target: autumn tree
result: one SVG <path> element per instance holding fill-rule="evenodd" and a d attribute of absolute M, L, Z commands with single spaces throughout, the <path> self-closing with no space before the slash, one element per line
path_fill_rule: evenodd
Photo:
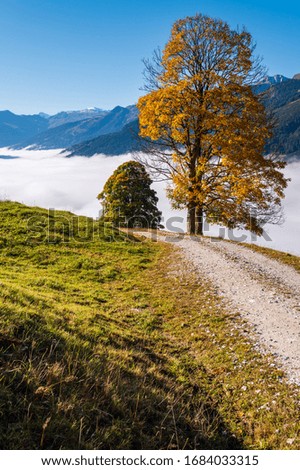
<path fill-rule="evenodd" d="M 137 226 L 151 228 L 160 228 L 161 214 L 157 207 L 158 200 L 155 190 L 151 189 L 152 181 L 144 166 L 140 163 L 135 161 L 129 161 L 119 166 L 107 181 L 102 192 L 98 195 L 98 199 L 102 202 L 104 219 L 109 221 L 118 226 L 125 226 L 131 228 Z"/>
<path fill-rule="evenodd" d="M 171 32 L 171 36 L 162 53 L 155 53 L 153 61 L 145 61 L 146 95 L 140 98 L 138 103 L 140 128 L 140 135 L 153 141 L 152 147 L 144 161 L 153 172 L 171 180 L 168 193 L 174 207 L 188 208 L 188 232 L 202 234 L 204 213 L 208 221 L 222 224 L 231 228 L 245 228 L 262 235 L 262 226 L 266 221 L 276 223 L 287 181 L 280 170 L 285 166 L 275 155 L 264 155 L 266 140 L 271 136 L 272 126 L 259 97 L 254 94 L 251 85 L 259 79 L 264 71 L 259 60 L 255 58 L 251 35 L 244 29 L 240 31 L 232 30 L 226 22 L 199 14 L 175 22 Z"/>

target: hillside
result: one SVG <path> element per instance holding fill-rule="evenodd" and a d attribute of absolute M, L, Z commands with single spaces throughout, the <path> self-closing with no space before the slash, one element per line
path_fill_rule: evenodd
<path fill-rule="evenodd" d="M 278 84 L 280 84 L 289 80 L 291 79 L 279 74 L 276 75 L 272 76 L 265 76 L 264 79 L 259 82 L 255 87 L 257 93 L 262 93 L 266 91 L 272 86 Z"/>
<path fill-rule="evenodd" d="M 276 121 L 273 138 L 267 148 L 268 151 L 271 150 L 289 155 L 298 153 L 298 159 L 300 154 L 300 79 L 291 79 L 278 84 L 276 84 L 269 88 L 264 99 L 267 109 L 273 113 Z"/>
<path fill-rule="evenodd" d="M 85 109 L 76 111 L 62 111 L 52 116 L 48 116 L 48 120 L 49 128 L 51 128 L 66 124 L 72 122 L 77 122 L 83 120 L 96 118 L 103 117 L 110 112 L 108 111 L 97 108 L 89 108 Z"/>
<path fill-rule="evenodd" d="M 245 333 L 247 326 L 222 301 L 208 281 L 191 274 L 180 254 L 166 244 L 142 242 L 85 217 L 75 218 L 72 214 L 63 212 L 51 213 L 48 221 L 46 210 L 27 207 L 17 203 L 0 202 L 0 414 L 0 445 L 2 449 L 203 449 L 299 448 L 298 390 L 287 384 L 280 371 L 254 348 Z"/>
<path fill-rule="evenodd" d="M 53 125 L 53 120 L 50 119 L 50 128 L 43 132 L 19 143 L 15 148 L 29 147 L 42 149 L 61 148 L 65 148 L 96 137 L 100 135 L 106 134 L 119 131 L 128 123 L 136 118 L 137 114 L 137 110 L 134 105 L 126 108 L 118 106 L 111 111 L 103 114 L 98 117 L 94 117 L 86 119 L 81 119 L 75 122 L 69 122 L 59 125 Z"/>
<path fill-rule="evenodd" d="M 31 138 L 35 135 L 45 130 L 48 126 L 47 119 L 38 115 L 17 115 L 7 110 L 5 111 L 0 111 L 0 147 L 6 147 L 22 141 Z"/>
<path fill-rule="evenodd" d="M 86 141 L 71 147 L 66 150 L 70 154 L 67 156 L 71 157 L 77 155 L 82 155 L 90 157 L 98 153 L 115 156 L 142 150 L 143 146 L 142 141 L 138 136 L 139 130 L 139 125 L 138 118 L 125 126 L 121 131 L 100 136 L 92 140 Z"/>

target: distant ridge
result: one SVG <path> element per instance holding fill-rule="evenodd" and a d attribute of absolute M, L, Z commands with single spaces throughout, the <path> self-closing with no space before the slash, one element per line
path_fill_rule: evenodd
<path fill-rule="evenodd" d="M 138 139 L 138 111 L 135 105 L 124 107 L 118 106 L 109 111 L 94 107 L 76 111 L 63 111 L 53 116 L 48 115 L 42 112 L 37 115 L 17 115 L 8 110 L 0 111 L 0 146 L 5 147 L 12 146 L 17 149 L 28 147 L 34 149 L 45 149 L 64 148 L 70 156 L 75 155 L 91 156 L 97 153 L 102 153 L 108 155 L 117 155 L 142 149 L 142 139 Z M 253 87 L 255 93 L 260 94 L 267 110 L 273 114 L 277 122 L 273 136 L 266 148 L 266 152 L 275 151 L 287 155 L 288 160 L 290 157 L 300 159 L 300 73 L 296 73 L 292 79 L 282 75 L 267 76 L 260 82 Z"/>
<path fill-rule="evenodd" d="M 100 118 L 105 116 L 110 111 L 104 110 L 95 107 L 93 108 L 88 108 L 83 110 L 73 111 L 63 111 L 56 114 L 52 116 L 48 116 L 49 128 L 57 127 L 57 126 L 72 122 L 77 122 L 83 120 L 95 118 Z"/>
<path fill-rule="evenodd" d="M 289 78 L 285 76 L 280 74 L 277 74 L 273 76 L 266 76 L 263 82 L 267 82 L 273 85 L 275 84 L 284 82 L 289 80 L 291 78 Z"/>
<path fill-rule="evenodd" d="M 300 86 L 299 79 L 290 79 L 282 75 L 276 75 L 273 77 L 265 77 L 264 81 L 254 86 L 255 93 L 262 94 L 262 99 L 268 111 L 274 115 L 277 122 L 274 132 L 274 137 L 267 143 L 266 152 L 274 151 L 287 155 L 287 159 L 294 158 L 300 159 Z M 78 145 L 67 149 L 69 156 L 80 155 L 89 157 L 95 154 L 100 153 L 108 155 L 117 155 L 135 151 L 139 151 L 143 148 L 142 139 L 138 139 L 138 120 L 131 129 L 125 127 L 120 132 L 99 137 L 90 141 L 85 141 Z M 300 74 L 295 75 L 300 78 Z"/>
<path fill-rule="evenodd" d="M 54 117 L 49 118 L 50 123 L 50 127 L 43 132 L 34 136 L 15 145 L 15 148 L 29 147 L 41 149 L 62 148 L 66 148 L 97 137 L 101 135 L 117 132 L 122 129 L 125 125 L 137 117 L 137 108 L 134 106 L 125 107 L 118 106 L 108 112 L 103 112 L 98 115 L 84 119 L 69 122 L 59 125 L 52 124 L 54 119 L 61 119 L 65 113 L 60 113 Z"/>
<path fill-rule="evenodd" d="M 290 80 L 290 78 L 284 76 L 284 75 L 277 74 L 273 76 L 265 76 L 255 87 L 258 93 L 259 93 L 263 92 L 267 90 L 272 86 L 278 84 L 283 83 Z"/>
<path fill-rule="evenodd" d="M 48 125 L 47 120 L 43 117 L 39 115 L 16 115 L 10 111 L 6 110 L 4 111 L 0 111 L 0 146 L 3 147 L 11 146 L 17 142 L 20 142 L 30 138 L 46 129 Z"/>
<path fill-rule="evenodd" d="M 300 84 L 299 79 L 288 79 L 290 80 L 275 84 L 268 89 L 263 99 L 266 107 L 274 116 L 276 123 L 271 141 L 267 144 L 267 151 L 275 151 L 287 155 L 287 159 L 292 158 L 300 159 Z"/>
<path fill-rule="evenodd" d="M 125 126 L 121 131 L 100 136 L 96 138 L 71 147 L 66 150 L 69 153 L 68 157 L 79 155 L 90 157 L 96 154 L 103 154 L 113 156 L 120 155 L 136 151 L 141 151 L 143 148 L 142 139 L 139 138 L 139 127 L 138 118 Z"/>

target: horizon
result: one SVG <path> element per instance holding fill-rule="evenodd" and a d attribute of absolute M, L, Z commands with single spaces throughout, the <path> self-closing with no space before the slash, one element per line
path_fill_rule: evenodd
<path fill-rule="evenodd" d="M 120 105 L 116 104 L 113 108 L 109 109 L 105 109 L 97 106 L 90 106 L 78 109 L 60 109 L 53 113 L 47 113 L 42 110 L 36 113 L 27 113 L 21 112 L 19 113 L 15 112 L 11 109 L 0 109 L 0 113 L 3 112 L 9 112 L 16 115 L 23 116 L 43 115 L 47 115 L 48 117 L 52 117 L 60 113 L 66 113 L 79 112 L 92 110 L 96 110 L 96 109 L 100 111 L 109 112 Z M 131 104 L 129 104 L 124 106 L 120 106 L 123 108 L 127 108 L 131 106 L 135 106 L 137 104 L 135 103 Z"/>
<path fill-rule="evenodd" d="M 24 116 L 29 115 L 47 115 L 49 118 L 56 115 L 60 113 L 68 113 L 85 111 L 94 110 L 109 112 L 120 105 L 116 104 L 116 105 L 109 109 L 105 109 L 101 107 L 95 106 L 89 106 L 79 109 L 60 109 L 53 113 L 47 113 L 42 110 L 36 113 L 22 113 L 24 112 L 18 113 L 15 112 L 11 109 L 0 109 L 0 112 L 10 112 L 16 115 Z M 281 74 L 277 73 L 279 74 L 270 75 L 266 75 L 266 77 L 284 76 L 284 77 L 288 79 L 293 79 L 294 75 L 299 75 L 299 73 L 295 73 L 292 77 L 288 77 L 285 75 Z M 132 106 L 136 106 L 137 103 L 133 103 L 126 105 L 120 107 L 126 108 Z M 262 82 L 257 82 L 260 83 Z"/>
<path fill-rule="evenodd" d="M 119 105 L 124 107 L 135 103 L 142 94 L 143 78 L 142 58 L 149 58 L 157 47 L 163 48 L 169 37 L 172 24 L 178 19 L 198 13 L 223 19 L 234 29 L 244 25 L 257 44 L 256 55 L 263 56 L 268 75 L 281 74 L 290 78 L 300 72 L 300 68 L 295 61 L 300 55 L 299 4 L 293 0 L 283 2 L 266 0 L 263 4 L 257 0 L 245 0 L 242 5 L 238 0 L 211 0 L 208 5 L 201 6 L 197 0 L 187 0 L 183 3 L 179 0 L 145 3 L 137 1 L 114 0 L 108 3 L 90 0 L 88 6 L 84 0 L 62 0 L 58 2 L 31 0 L 24 2 L 20 0 L 12 0 L 2 5 L 0 24 L 0 36 L 5 47 L 1 49 L 2 71 L 0 81 L 2 93 L 0 108 L 18 114 L 38 114 L 42 112 L 51 115 L 61 111 L 79 110 L 94 107 L 110 110 Z"/>

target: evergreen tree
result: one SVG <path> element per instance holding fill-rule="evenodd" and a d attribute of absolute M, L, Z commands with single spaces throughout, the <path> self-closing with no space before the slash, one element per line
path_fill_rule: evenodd
<path fill-rule="evenodd" d="M 135 227 L 154 228 L 160 227 L 161 213 L 157 207 L 158 200 L 155 190 L 151 189 L 152 180 L 142 164 L 135 161 L 129 161 L 119 166 L 107 181 L 102 192 L 97 196 L 103 207 L 103 215 L 105 220 L 109 221 L 118 226 L 123 226 L 131 228 Z"/>

